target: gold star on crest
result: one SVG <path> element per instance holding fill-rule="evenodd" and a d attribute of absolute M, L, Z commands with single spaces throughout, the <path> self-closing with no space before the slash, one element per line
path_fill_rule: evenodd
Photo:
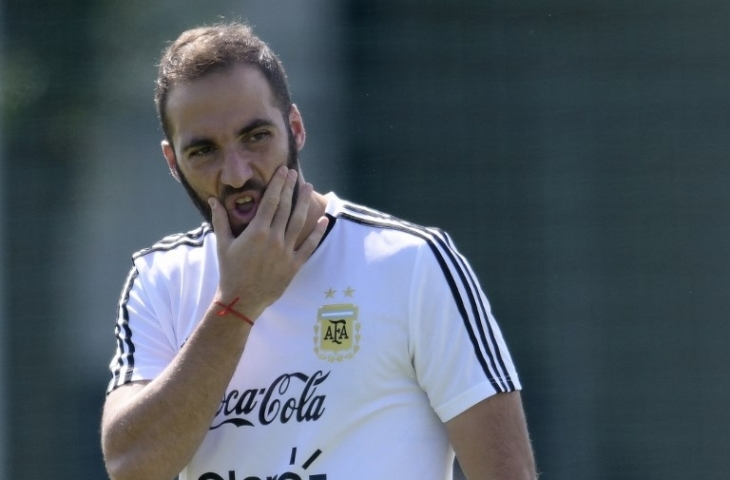
<path fill-rule="evenodd" d="M 352 297 L 355 290 L 348 286 L 346 290 L 344 290 L 344 293 L 345 297 Z"/>
<path fill-rule="evenodd" d="M 336 291 L 331 288 L 328 289 L 328 290 L 324 292 L 325 294 L 325 298 L 333 298 Z"/>

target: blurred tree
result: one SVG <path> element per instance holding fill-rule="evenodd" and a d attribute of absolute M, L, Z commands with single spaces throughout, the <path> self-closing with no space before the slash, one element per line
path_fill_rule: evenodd
<path fill-rule="evenodd" d="M 64 285 L 75 272 L 59 269 L 58 256 L 69 242 L 79 241 L 69 229 L 75 205 L 75 188 L 83 153 L 84 128 L 94 103 L 89 85 L 96 77 L 89 34 L 98 4 L 89 0 L 67 1 L 24 0 L 4 2 L 5 90 L 4 116 L 5 166 L 2 204 L 6 210 L 3 227 L 7 252 L 7 322 L 9 370 L 9 435 L 8 470 L 11 478 L 41 479 L 46 478 L 101 478 L 100 458 L 78 458 L 87 454 L 80 445 L 86 426 L 95 423 L 98 412 L 93 411 L 83 419 L 77 418 L 88 405 L 77 397 L 63 368 L 65 355 L 53 338 L 62 327 L 64 317 L 58 310 Z M 76 345 L 64 344 L 61 349 L 71 351 Z"/>

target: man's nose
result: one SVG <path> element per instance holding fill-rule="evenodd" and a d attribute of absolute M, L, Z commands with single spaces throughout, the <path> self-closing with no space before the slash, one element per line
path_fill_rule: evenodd
<path fill-rule="evenodd" d="M 241 188 L 252 176 L 251 157 L 244 152 L 238 150 L 236 151 L 226 152 L 224 156 L 221 177 L 221 182 L 234 188 Z"/>

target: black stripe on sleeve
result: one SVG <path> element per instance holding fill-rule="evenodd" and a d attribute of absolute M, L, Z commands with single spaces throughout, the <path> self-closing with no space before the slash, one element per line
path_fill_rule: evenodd
<path fill-rule="evenodd" d="M 205 240 L 205 236 L 213 232 L 212 227 L 207 223 L 203 223 L 200 227 L 187 233 L 171 235 L 164 238 L 159 241 L 152 246 L 136 252 L 133 256 L 134 260 L 153 252 L 165 251 L 169 251 L 181 246 L 198 247 L 202 246 Z"/>
<path fill-rule="evenodd" d="M 447 247 L 447 251 L 454 262 L 458 264 L 457 270 L 464 283 L 469 286 L 468 293 L 470 302 L 476 314 L 474 322 L 482 343 L 488 351 L 488 355 L 494 371 L 502 372 L 498 376 L 506 382 L 505 391 L 515 391 L 515 386 L 498 345 L 486 307 L 486 299 L 480 298 L 483 294 L 478 286 L 476 276 L 466 260 L 457 251 L 450 238 L 446 232 L 438 230 L 434 232 Z M 497 362 L 498 366 L 493 363 Z"/>
<path fill-rule="evenodd" d="M 133 266 L 127 278 L 120 297 L 117 313 L 117 321 L 115 326 L 116 352 L 110 364 L 112 377 L 107 389 L 107 393 L 122 385 L 130 382 L 135 366 L 135 348 L 132 338 L 132 331 L 129 325 L 129 313 L 127 309 L 130 293 L 135 281 L 139 275 L 137 268 Z M 191 247 L 195 248 L 203 246 L 206 236 L 214 231 L 209 223 L 204 223 L 199 227 L 186 233 L 170 235 L 162 239 L 150 247 L 137 252 L 132 256 L 133 262 L 151 253 L 170 251 L 179 247 Z"/>
<path fill-rule="evenodd" d="M 412 234 L 426 241 L 441 269 L 459 311 L 476 356 L 488 380 L 498 392 L 513 391 L 515 387 L 500 350 L 479 288 L 473 273 L 464 259 L 455 249 L 448 235 L 437 229 L 425 228 L 367 208 L 346 204 L 345 209 L 352 213 L 342 213 L 343 217 L 359 223 L 377 227 L 397 230 Z"/>
<path fill-rule="evenodd" d="M 127 308 L 127 304 L 133 284 L 139 273 L 135 266 L 130 271 L 121 294 L 118 307 L 117 320 L 115 327 L 115 335 L 117 348 L 116 353 L 110 365 L 112 377 L 107 390 L 107 393 L 124 384 L 130 382 L 134 366 L 134 358 L 135 348 L 132 339 L 132 334 L 129 324 L 129 316 Z"/>

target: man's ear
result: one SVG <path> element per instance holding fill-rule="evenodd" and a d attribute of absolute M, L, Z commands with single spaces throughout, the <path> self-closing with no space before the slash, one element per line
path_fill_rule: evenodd
<path fill-rule="evenodd" d="M 305 144 L 306 136 L 306 132 L 304 126 L 302 117 L 296 105 L 292 104 L 289 115 L 289 122 L 292 133 L 294 137 L 297 148 L 297 150 L 301 150 Z"/>
<path fill-rule="evenodd" d="M 166 139 L 161 142 L 161 147 L 163 155 L 167 162 L 170 172 L 175 179 L 180 183 L 180 180 L 177 167 L 177 163 L 175 154 L 174 149 Z"/>

